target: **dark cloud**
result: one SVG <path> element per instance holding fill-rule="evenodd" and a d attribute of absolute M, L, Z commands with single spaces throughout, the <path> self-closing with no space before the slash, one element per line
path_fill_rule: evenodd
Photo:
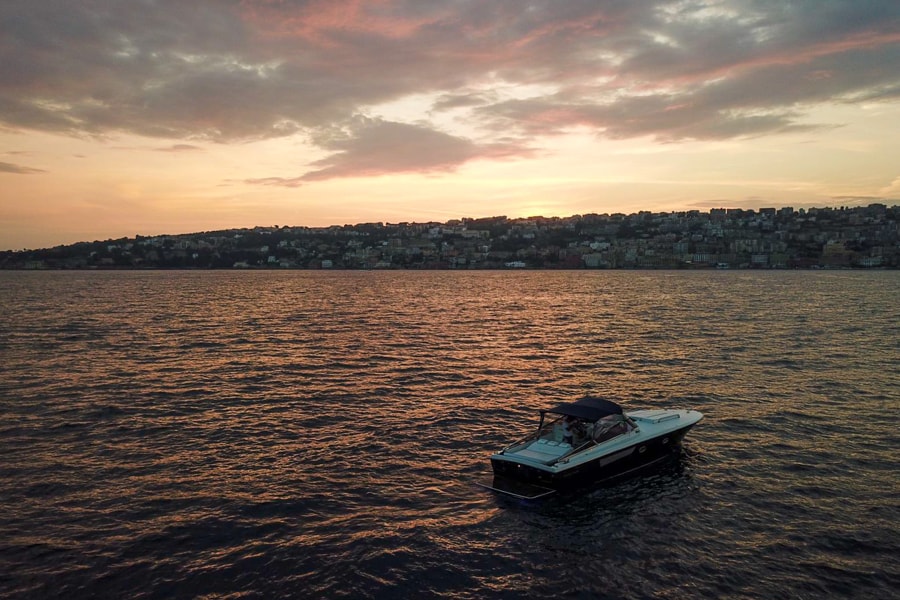
<path fill-rule="evenodd" d="M 476 146 L 470 141 L 423 126 L 372 119 L 359 119 L 348 127 L 324 132 L 316 136 L 317 145 L 333 152 L 330 156 L 314 163 L 318 169 L 306 174 L 303 179 L 310 181 L 346 176 L 363 176 L 402 172 L 423 172 L 449 171 L 477 155 Z"/>
<path fill-rule="evenodd" d="M 31 174 L 44 173 L 45 171 L 40 169 L 32 168 L 5 162 L 0 162 L 0 173 L 25 174 Z"/>
<path fill-rule="evenodd" d="M 371 3 L 360 0 L 155 0 L 70 2 L 62 0 L 5 0 L 0 6 L 0 126 L 81 135 L 100 135 L 121 132 L 172 139 L 230 142 L 303 134 L 334 154 L 313 166 L 304 180 L 401 171 L 444 172 L 475 158 L 518 156 L 539 138 L 581 127 L 612 138 L 651 136 L 663 141 L 754 136 L 836 125 L 808 123 L 810 108 L 829 102 L 895 101 L 900 91 L 900 7 L 895 0 L 815 0 L 785 1 L 543 0 L 392 0 Z M 485 137 L 498 131 L 534 141 L 498 148 L 452 135 L 429 123 L 356 122 L 343 137 L 331 138 L 321 132 L 339 130 L 380 104 L 416 94 L 434 94 L 433 113 L 411 116 L 423 120 L 448 109 Z"/>
<path fill-rule="evenodd" d="M 320 129 L 312 136 L 315 144 L 331 152 L 329 156 L 313 163 L 312 170 L 299 177 L 291 178 L 271 177 L 247 180 L 247 183 L 296 187 L 304 183 L 344 177 L 376 176 L 397 173 L 432 173 L 451 172 L 466 162 L 482 159 L 502 160 L 534 155 L 534 150 L 514 139 L 502 139 L 492 143 L 480 144 L 470 140 L 438 131 L 428 126 L 393 122 L 380 119 L 358 117 L 344 124 Z"/>

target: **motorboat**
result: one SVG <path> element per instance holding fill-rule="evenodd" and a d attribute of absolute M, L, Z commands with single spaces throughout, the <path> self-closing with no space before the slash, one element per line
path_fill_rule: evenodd
<path fill-rule="evenodd" d="M 625 412 L 616 402 L 587 395 L 573 402 L 563 403 L 540 411 L 540 421 L 536 430 L 490 457 L 495 480 L 490 484 L 479 484 L 495 491 L 523 498 L 536 498 L 550 494 L 561 488 L 623 474 L 641 468 L 670 456 L 677 450 L 686 433 L 704 417 L 699 411 L 680 409 L 645 409 Z"/>

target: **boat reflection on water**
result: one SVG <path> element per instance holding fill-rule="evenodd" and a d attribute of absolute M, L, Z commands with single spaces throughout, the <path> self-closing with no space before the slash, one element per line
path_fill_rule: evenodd
<path fill-rule="evenodd" d="M 559 404 L 549 409 L 540 410 L 540 421 L 535 431 L 491 456 L 494 479 L 490 484 L 478 484 L 496 492 L 523 499 L 535 499 L 545 497 L 557 491 L 629 474 L 662 462 L 676 454 L 686 433 L 704 417 L 700 412 L 682 409 L 645 409 L 626 412 L 615 402 L 587 395 L 575 402 Z"/>

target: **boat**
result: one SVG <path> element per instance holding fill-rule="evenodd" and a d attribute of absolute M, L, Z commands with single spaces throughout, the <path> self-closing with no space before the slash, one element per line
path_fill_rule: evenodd
<path fill-rule="evenodd" d="M 494 478 L 490 484 L 478 484 L 489 489 L 520 498 L 540 498 L 563 488 L 620 475 L 642 468 L 672 455 L 679 447 L 686 433 L 704 417 L 701 412 L 683 409 L 649 409 L 626 411 L 614 401 L 587 395 L 573 402 L 563 403 L 540 411 L 540 421 L 536 430 L 490 457 Z"/>

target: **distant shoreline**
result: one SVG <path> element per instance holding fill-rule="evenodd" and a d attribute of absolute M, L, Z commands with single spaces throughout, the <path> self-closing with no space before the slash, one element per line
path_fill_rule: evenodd
<path fill-rule="evenodd" d="M 227 267 L 215 268 L 193 267 L 85 267 L 81 268 L 61 267 L 24 267 L 0 266 L 0 271 L 47 272 L 172 272 L 176 271 L 193 272 L 398 272 L 535 272 L 568 272 L 579 271 L 592 272 L 615 271 L 670 271 L 674 272 L 699 271 L 715 271 L 719 272 L 736 271 L 746 272 L 787 271 L 854 271 L 861 272 L 884 271 L 898 271 L 900 267 L 888 266 L 867 267 L 853 266 L 771 267 L 740 267 L 718 268 L 711 266 L 659 267 L 617 267 L 613 268 L 563 267 L 525 267 L 521 268 L 503 267 L 411 268 L 353 268 L 343 267 L 321 268 L 295 267 Z"/>
<path fill-rule="evenodd" d="M 749 270 L 782 269 L 900 269 L 900 206 L 873 204 L 865 207 L 810 209 L 717 209 L 667 213 L 593 214 L 564 217 L 535 217 L 511 219 L 504 216 L 433 223 L 372 223 L 325 227 L 264 227 L 86 242 L 37 250 L 0 251 L 0 269 L 51 270 L 189 270 L 516 270 L 673 270 L 694 269 Z"/>

